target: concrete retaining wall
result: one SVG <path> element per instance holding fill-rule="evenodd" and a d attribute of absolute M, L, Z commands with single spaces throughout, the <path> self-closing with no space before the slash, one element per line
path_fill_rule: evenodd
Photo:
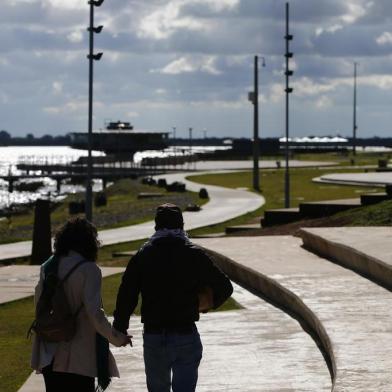
<path fill-rule="evenodd" d="M 205 248 L 205 251 L 213 258 L 215 262 L 227 275 L 230 279 L 265 299 L 272 304 L 281 309 L 294 318 L 301 324 L 305 331 L 309 333 L 319 347 L 325 359 L 331 375 L 332 383 L 334 384 L 336 373 L 336 364 L 332 344 L 328 335 L 325 329 L 320 321 L 308 306 L 296 295 L 273 279 L 265 275 L 244 266 L 220 254 Z"/>
<path fill-rule="evenodd" d="M 301 229 L 300 234 L 305 248 L 319 255 L 335 262 L 360 274 L 366 278 L 371 280 L 389 290 L 392 291 L 392 266 L 380 260 L 349 246 L 329 240 L 313 232 L 312 229 Z"/>

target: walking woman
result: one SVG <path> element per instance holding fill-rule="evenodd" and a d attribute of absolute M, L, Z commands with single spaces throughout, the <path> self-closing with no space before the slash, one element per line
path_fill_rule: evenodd
<path fill-rule="evenodd" d="M 35 291 L 35 303 L 39 305 L 39 299 L 49 284 L 48 281 L 54 270 L 57 282 L 61 282 L 66 301 L 74 318 L 76 327 L 70 338 L 62 341 L 58 339 L 48 339 L 39 333 L 39 328 L 32 326 L 37 330 L 34 339 L 31 364 L 32 368 L 43 375 L 47 392 L 95 392 L 95 378 L 98 378 L 97 390 L 104 391 L 109 384 L 111 377 L 120 377 L 114 358 L 109 349 L 108 341 L 116 346 L 124 346 L 131 343 L 130 337 L 114 329 L 108 321 L 102 308 L 101 291 L 101 285 L 102 277 L 100 268 L 96 264 L 99 243 L 95 226 L 83 218 L 76 218 L 68 221 L 59 229 L 55 236 L 54 243 L 54 255 L 42 265 L 39 282 Z"/>

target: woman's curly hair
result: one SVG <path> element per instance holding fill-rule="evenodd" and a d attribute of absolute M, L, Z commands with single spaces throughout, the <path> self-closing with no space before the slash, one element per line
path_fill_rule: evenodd
<path fill-rule="evenodd" d="M 66 255 L 72 250 L 78 253 L 88 260 L 92 261 L 96 261 L 100 244 L 96 227 L 86 219 L 81 217 L 76 217 L 69 220 L 56 231 L 54 238 L 54 254 L 58 256 Z"/>

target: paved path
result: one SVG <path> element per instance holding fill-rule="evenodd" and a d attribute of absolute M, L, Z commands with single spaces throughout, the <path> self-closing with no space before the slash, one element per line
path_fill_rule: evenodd
<path fill-rule="evenodd" d="M 284 313 L 241 288 L 235 285 L 234 298 L 247 309 L 237 311 L 203 314 L 198 326 L 204 346 L 203 358 L 200 368 L 197 392 L 212 392 L 223 391 L 227 392 L 294 391 L 325 392 L 331 390 L 331 382 L 328 370 L 320 353 L 310 336 L 303 332 L 298 323 Z M 121 379 L 115 379 L 108 392 L 122 391 L 146 392 L 142 351 L 141 326 L 139 318 L 131 318 L 131 330 L 134 337 L 134 348 L 112 348 L 120 369 Z M 33 375 L 19 392 L 42 392 L 42 376 Z"/>
<path fill-rule="evenodd" d="M 14 265 L 8 266 L 0 267 L 0 304 L 31 296 L 34 295 L 34 290 L 39 278 L 39 266 L 31 266 Z M 109 267 L 101 267 L 103 277 L 123 272 L 125 268 Z"/>
<path fill-rule="evenodd" d="M 199 172 L 171 174 L 159 176 L 165 178 L 170 182 L 177 181 L 181 181 L 186 183 L 188 189 L 198 192 L 202 186 L 209 191 L 210 201 L 202 207 L 204 208 L 199 212 L 184 212 L 185 229 L 188 230 L 220 223 L 230 219 L 234 218 L 261 207 L 265 202 L 263 197 L 254 193 L 243 190 L 237 190 L 215 186 L 196 184 L 190 181 L 185 180 L 185 176 L 203 174 L 205 173 Z M 140 224 L 114 229 L 100 231 L 100 238 L 103 245 L 107 245 L 147 238 L 153 233 L 154 223 L 150 221 Z M 208 172 L 220 170 L 232 170 L 251 169 L 253 161 L 248 161 L 204 161 L 196 163 L 198 170 L 208 170 Z M 4 245 L 0 245 L 0 260 L 5 260 L 20 257 L 25 257 L 31 255 L 31 241 L 25 241 L 16 243 Z M 328 162 L 306 161 L 296 161 L 289 161 L 292 167 L 328 166 L 334 163 Z M 276 161 L 260 161 L 260 167 L 276 167 Z"/>
<path fill-rule="evenodd" d="M 341 173 L 329 174 L 313 179 L 316 181 L 330 183 L 345 184 L 367 186 L 383 186 L 387 184 L 392 184 L 392 172 L 371 172 L 367 173 Z"/>
<path fill-rule="evenodd" d="M 188 230 L 220 223 L 257 209 L 263 205 L 265 201 L 263 197 L 255 193 L 244 190 L 239 190 L 207 185 L 200 185 L 184 179 L 190 173 L 181 173 L 177 174 L 169 174 L 160 177 L 166 178 L 169 183 L 176 181 L 181 181 L 186 183 L 187 189 L 198 192 L 202 186 L 207 189 L 210 197 L 210 201 L 204 205 L 201 211 L 197 212 L 184 212 L 185 229 Z M 103 245 L 107 245 L 147 238 L 153 234 L 154 230 L 154 222 L 151 221 L 126 227 L 99 231 L 99 236 Z M 10 244 L 0 245 L 0 260 L 4 260 L 12 258 L 29 256 L 31 253 L 31 241 L 27 241 Z"/>
<path fill-rule="evenodd" d="M 359 273 L 368 278 L 373 280 L 384 287 L 392 291 L 392 246 L 389 245 L 392 237 L 392 227 L 350 227 L 328 228 L 304 228 L 300 232 L 305 247 L 318 254 L 333 260 L 341 265 Z"/>
<path fill-rule="evenodd" d="M 341 267 L 304 250 L 301 246 L 301 240 L 290 236 L 276 236 L 272 237 L 250 237 L 211 239 L 201 239 L 196 241 L 206 247 L 222 254 L 239 263 L 234 269 L 240 271 L 246 270 L 255 276 L 262 274 L 273 279 L 287 289 L 296 294 L 320 321 L 330 339 L 336 366 L 336 379 L 333 391 L 356 392 L 360 391 L 373 392 L 390 392 L 392 382 L 392 353 L 391 336 L 392 314 L 389 310 L 392 308 L 392 293 L 351 271 Z M 386 255 L 391 253 L 392 244 L 390 240 L 382 246 Z"/>
<path fill-rule="evenodd" d="M 392 268 L 392 246 L 390 245 L 392 238 L 392 226 L 387 226 L 385 227 L 347 227 L 325 228 L 307 228 L 303 230 L 323 238 L 332 244 L 349 249 L 356 255 L 361 253 L 374 260 L 378 260 Z"/>
<path fill-rule="evenodd" d="M 249 170 L 253 168 L 253 160 L 243 160 L 233 161 L 200 161 L 195 163 L 192 167 L 199 171 L 205 171 L 228 170 Z M 336 162 L 307 161 L 294 160 L 290 160 L 289 163 L 290 167 L 294 168 L 297 167 L 324 167 L 336 165 Z M 277 168 L 276 160 L 259 160 L 259 166 L 261 169 L 266 168 Z M 283 168 L 285 164 L 285 161 L 281 160 L 279 165 Z"/>

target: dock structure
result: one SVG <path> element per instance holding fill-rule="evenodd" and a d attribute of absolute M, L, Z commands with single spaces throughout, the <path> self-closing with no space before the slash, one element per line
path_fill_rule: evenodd
<path fill-rule="evenodd" d="M 191 170 L 186 168 L 186 166 L 189 160 L 195 161 L 196 156 L 180 156 L 144 158 L 141 162 L 136 163 L 127 156 L 101 156 L 93 157 L 93 178 L 102 180 L 103 186 L 105 189 L 107 182 L 124 178 L 136 178 L 144 176 L 152 176 L 180 170 L 183 171 Z M 57 182 L 57 191 L 60 191 L 61 185 L 65 180 L 74 180 L 82 182 L 87 179 L 87 157 L 81 157 L 76 160 L 70 159 L 63 157 L 33 157 L 22 157 L 16 165 L 16 174 L 11 169 L 5 174 L 0 175 L 0 179 L 8 183 L 8 190 L 10 193 L 14 191 L 16 182 L 20 180 L 30 180 L 48 177 Z"/>

